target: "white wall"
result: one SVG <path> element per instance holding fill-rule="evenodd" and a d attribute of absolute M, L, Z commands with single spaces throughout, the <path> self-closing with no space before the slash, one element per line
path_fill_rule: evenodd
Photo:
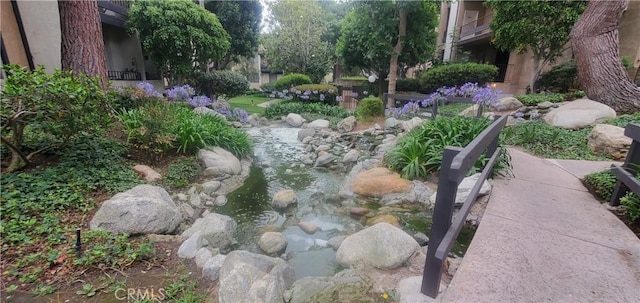
<path fill-rule="evenodd" d="M 21 17 L 31 53 L 35 65 L 44 65 L 48 73 L 51 72 L 56 68 L 61 68 L 61 40 L 60 21 L 57 1 L 47 0 L 49 1 L 17 1 L 18 7 Z"/>

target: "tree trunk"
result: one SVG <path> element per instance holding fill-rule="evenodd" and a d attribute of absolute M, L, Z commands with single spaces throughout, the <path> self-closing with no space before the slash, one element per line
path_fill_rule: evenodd
<path fill-rule="evenodd" d="M 606 1 L 597 1 L 591 0 L 573 28 L 570 37 L 577 63 L 578 79 L 589 98 L 612 107 L 618 114 L 640 112 L 640 88 L 631 82 L 620 60 L 618 44 L 618 27 L 619 21 L 628 4 L 628 0 Z"/>
<path fill-rule="evenodd" d="M 396 45 L 394 46 L 390 61 L 389 76 L 388 93 L 393 95 L 396 91 L 396 84 L 398 65 L 398 58 L 402 51 L 403 47 L 403 41 L 406 35 L 407 19 L 407 13 L 405 7 L 400 7 L 399 12 L 399 30 L 398 39 Z M 387 104 L 387 108 L 391 108 L 395 106 L 395 100 L 389 97 Z"/>
<path fill-rule="evenodd" d="M 102 88 L 106 89 L 108 85 L 107 74 L 106 61 L 101 23 L 96 0 L 77 0 L 73 1 L 59 0 L 58 5 L 59 10 L 62 41 L 61 49 L 62 65 L 62 70 L 71 70 L 74 74 L 83 73 L 91 77 L 96 76 L 100 77 Z"/>

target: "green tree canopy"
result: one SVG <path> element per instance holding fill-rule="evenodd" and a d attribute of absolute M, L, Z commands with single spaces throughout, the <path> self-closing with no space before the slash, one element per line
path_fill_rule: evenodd
<path fill-rule="evenodd" d="M 398 40 L 398 27 L 400 15 L 400 7 L 403 6 L 407 13 L 406 35 L 403 42 L 403 47 L 398 59 L 398 64 L 404 67 L 412 66 L 426 61 L 433 57 L 437 34 L 434 30 L 438 22 L 437 7 L 436 2 L 430 1 L 364 1 L 356 3 L 354 9 L 346 15 L 342 22 L 341 35 L 338 41 L 336 51 L 345 67 L 358 69 L 379 74 L 382 82 L 389 71 L 390 61 L 394 47 Z"/>
<path fill-rule="evenodd" d="M 184 0 L 176 1 L 148 0 L 148 1 L 135 1 L 129 12 L 129 17 L 127 21 L 127 27 L 130 32 L 137 30 L 145 50 L 160 68 L 164 76 L 168 78 L 171 85 L 184 82 L 185 77 L 194 68 L 204 68 L 209 62 L 221 60 L 230 48 L 229 36 L 225 31 L 216 16 L 193 2 Z"/>
<path fill-rule="evenodd" d="M 256 56 L 258 48 L 258 40 L 262 15 L 262 7 L 259 0 L 232 1 L 206 0 L 205 5 L 205 9 L 215 14 L 225 30 L 230 36 L 230 49 L 224 58 L 217 63 L 217 69 L 225 69 L 229 63 L 239 63 L 242 57 L 249 58 Z"/>
<path fill-rule="evenodd" d="M 556 1 L 511 1 L 489 0 L 484 3 L 493 9 L 493 18 L 490 25 L 494 33 L 494 43 L 500 50 L 524 52 L 530 49 L 533 55 L 533 73 L 530 85 L 532 91 L 536 91 L 535 83 L 545 65 L 552 62 L 565 51 L 570 32 L 586 5 L 586 1 L 574 1 L 570 0 Z"/>
<path fill-rule="evenodd" d="M 327 17 L 317 0 L 309 1 L 281 0 L 270 4 L 272 18 L 270 20 L 271 32 L 265 36 L 266 59 L 272 69 L 282 70 L 286 73 L 303 73 L 309 75 L 316 84 L 328 73 L 331 67 L 330 58 L 333 50 L 329 42 L 323 39 L 328 23 Z"/>

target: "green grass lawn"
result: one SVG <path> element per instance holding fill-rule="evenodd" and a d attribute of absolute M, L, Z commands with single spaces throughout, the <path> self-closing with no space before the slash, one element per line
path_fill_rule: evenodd
<path fill-rule="evenodd" d="M 240 108 L 246 110 L 250 114 L 256 113 L 261 115 L 264 114 L 264 108 L 257 105 L 270 99 L 266 97 L 261 97 L 249 95 L 245 95 L 236 97 L 227 100 L 231 108 Z"/>

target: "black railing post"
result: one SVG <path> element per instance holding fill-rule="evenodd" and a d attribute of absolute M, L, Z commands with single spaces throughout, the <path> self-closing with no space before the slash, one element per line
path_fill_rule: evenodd
<path fill-rule="evenodd" d="M 634 163 L 636 165 L 640 164 L 640 142 L 635 140 L 640 139 L 640 126 L 631 124 L 628 124 L 625 129 L 625 136 L 632 138 L 632 141 L 623 165 L 623 168 L 628 171 L 631 170 L 634 177 L 637 174 L 640 167 L 633 167 Z M 629 190 L 627 186 L 622 181 L 618 179 L 617 183 L 612 194 L 610 202 L 609 201 L 610 206 L 617 206 L 620 204 L 620 200 Z"/>
<path fill-rule="evenodd" d="M 458 187 L 458 182 L 453 180 L 458 180 L 457 176 L 450 176 L 451 173 L 458 173 L 450 170 L 453 158 L 463 149 L 455 147 L 448 147 L 444 150 L 438 184 L 438 188 L 433 215 L 428 248 L 421 289 L 422 293 L 434 299 L 438 295 L 443 265 L 444 260 L 440 260 L 435 257 L 436 252 L 442 240 L 450 227 L 453 214 L 456 195 Z"/>

